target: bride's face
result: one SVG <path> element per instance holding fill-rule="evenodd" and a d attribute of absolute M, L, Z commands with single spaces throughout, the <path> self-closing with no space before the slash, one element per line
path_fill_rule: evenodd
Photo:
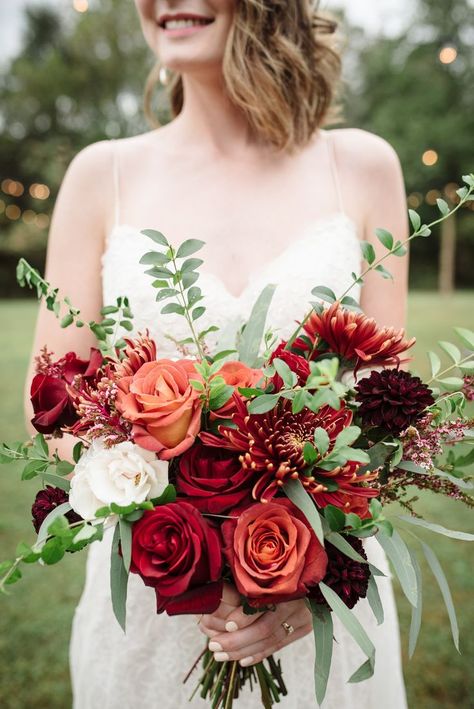
<path fill-rule="evenodd" d="M 227 37 L 232 23 L 236 0 L 135 0 L 143 33 L 148 44 L 164 66 L 181 73 L 205 68 L 221 66 Z"/>

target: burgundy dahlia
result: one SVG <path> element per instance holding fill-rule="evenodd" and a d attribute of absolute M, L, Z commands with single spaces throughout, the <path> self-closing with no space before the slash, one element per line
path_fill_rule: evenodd
<path fill-rule="evenodd" d="M 40 490 L 37 494 L 34 502 L 32 506 L 33 523 L 36 533 L 38 533 L 42 523 L 46 517 L 50 512 L 61 504 L 68 502 L 69 498 L 67 492 L 58 487 L 54 487 L 46 484 L 46 488 Z M 83 519 L 75 512 L 70 509 L 65 515 L 69 522 L 72 523 L 81 521 Z"/>
<path fill-rule="evenodd" d="M 333 590 L 349 608 L 353 608 L 359 599 L 366 596 L 370 574 L 369 565 L 351 559 L 327 541 L 324 547 L 328 556 L 327 570 L 323 582 Z M 360 540 L 352 536 L 346 536 L 345 538 L 359 555 L 366 559 L 366 554 Z M 320 589 L 317 585 L 310 591 L 310 597 L 320 604 L 328 605 Z"/>
<path fill-rule="evenodd" d="M 382 371 L 372 371 L 369 377 L 361 379 L 355 388 L 357 392 L 356 401 L 360 404 L 359 413 L 364 426 L 374 426 L 383 428 L 395 434 L 405 429 L 419 419 L 427 407 L 434 403 L 434 399 L 429 388 L 420 379 L 403 370 L 386 369 Z"/>

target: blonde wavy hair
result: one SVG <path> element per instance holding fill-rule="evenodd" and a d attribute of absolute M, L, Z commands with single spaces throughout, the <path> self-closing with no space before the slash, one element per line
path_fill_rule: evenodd
<path fill-rule="evenodd" d="M 317 128 L 339 118 L 340 108 L 336 105 L 335 96 L 341 69 L 341 61 L 335 38 L 336 22 L 328 16 L 320 14 L 318 4 L 305 0 L 237 0 L 234 20 L 227 39 L 223 61 L 223 73 L 226 90 L 231 100 L 244 113 L 253 133 L 275 149 L 291 151 L 297 147 L 306 145 Z M 158 81 L 160 65 L 158 61 L 147 76 L 144 94 L 144 114 L 153 127 L 161 125 L 152 109 L 152 96 Z M 173 116 L 179 115 L 183 105 L 183 83 L 179 74 L 174 74 L 167 86 Z"/>

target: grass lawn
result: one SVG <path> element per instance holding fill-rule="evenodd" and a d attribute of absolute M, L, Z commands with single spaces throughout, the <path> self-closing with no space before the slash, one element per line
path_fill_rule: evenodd
<path fill-rule="evenodd" d="M 59 565 L 46 570 L 35 564 L 25 568 L 24 579 L 11 588 L 11 596 L 0 596 L 0 706 L 6 709 L 64 709 L 71 706 L 68 660 L 68 646 L 72 614 L 80 595 L 84 578 L 85 554 L 70 554 Z M 405 675 L 410 709 L 458 709 L 472 707 L 474 692 L 472 665 L 474 658 L 474 621 L 472 553 L 468 543 L 451 540 L 440 536 L 419 534 L 434 547 L 448 578 L 458 612 L 462 655 L 457 654 L 452 644 L 447 614 L 434 578 L 424 569 L 425 582 L 422 631 L 414 658 L 408 663 L 406 652 L 410 605 L 396 588 L 402 633 Z M 22 390 L 34 325 L 36 305 L 30 301 L 2 301 L 0 305 L 0 332 L 6 333 L 6 345 L 0 351 L 0 441 L 21 440 L 25 435 L 22 420 Z M 433 293 L 413 293 L 410 300 L 409 333 L 418 337 L 415 367 L 423 375 L 427 374 L 424 352 L 440 339 L 452 339 L 451 327 L 458 325 L 474 329 L 473 293 L 460 293 L 446 300 Z M 29 510 L 37 488 L 35 480 L 20 483 L 16 466 L 2 466 L 0 480 L 0 561 L 13 556 L 17 541 L 34 541 L 34 532 L 29 520 Z M 423 498 L 423 507 L 426 517 L 447 527 L 466 530 L 472 529 L 472 515 L 459 503 L 429 495 Z"/>

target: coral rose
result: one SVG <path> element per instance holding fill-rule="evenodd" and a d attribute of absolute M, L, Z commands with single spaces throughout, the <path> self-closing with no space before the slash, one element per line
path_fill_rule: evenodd
<path fill-rule="evenodd" d="M 298 599 L 306 596 L 310 587 L 319 583 L 325 575 L 327 564 L 327 555 L 303 514 L 286 498 L 279 498 L 269 503 L 257 503 L 244 510 L 237 519 L 227 520 L 221 525 L 225 544 L 224 551 L 232 570 L 235 583 L 240 593 L 247 597 L 250 605 L 256 607 Z"/>
<path fill-rule="evenodd" d="M 222 564 L 221 543 L 219 532 L 208 524 L 195 507 L 185 502 L 178 501 L 147 510 L 144 514 L 133 526 L 132 531 L 131 572 L 140 574 L 145 584 L 155 589 L 158 613 L 165 611 L 170 615 L 193 613 L 213 613 L 220 603 L 223 583 L 221 579 Z"/>
<path fill-rule="evenodd" d="M 118 388 L 116 407 L 126 421 L 132 423 L 132 434 L 134 442 L 146 449 L 155 451 L 160 459 L 167 460 L 181 454 L 191 446 L 200 429 L 201 405 L 198 392 L 189 383 L 190 378 L 199 379 L 192 360 L 178 360 L 163 359 L 143 364 L 133 375 L 124 377 L 117 382 Z"/>
<path fill-rule="evenodd" d="M 263 376 L 263 372 L 259 369 L 254 369 L 239 361 L 226 361 L 218 371 L 216 376 L 221 376 L 227 384 L 235 387 L 237 392 L 243 400 L 247 399 L 238 393 L 237 388 L 253 388 Z M 211 420 L 218 418 L 226 418 L 230 419 L 235 410 L 235 402 L 232 396 L 221 408 L 211 412 Z"/>

